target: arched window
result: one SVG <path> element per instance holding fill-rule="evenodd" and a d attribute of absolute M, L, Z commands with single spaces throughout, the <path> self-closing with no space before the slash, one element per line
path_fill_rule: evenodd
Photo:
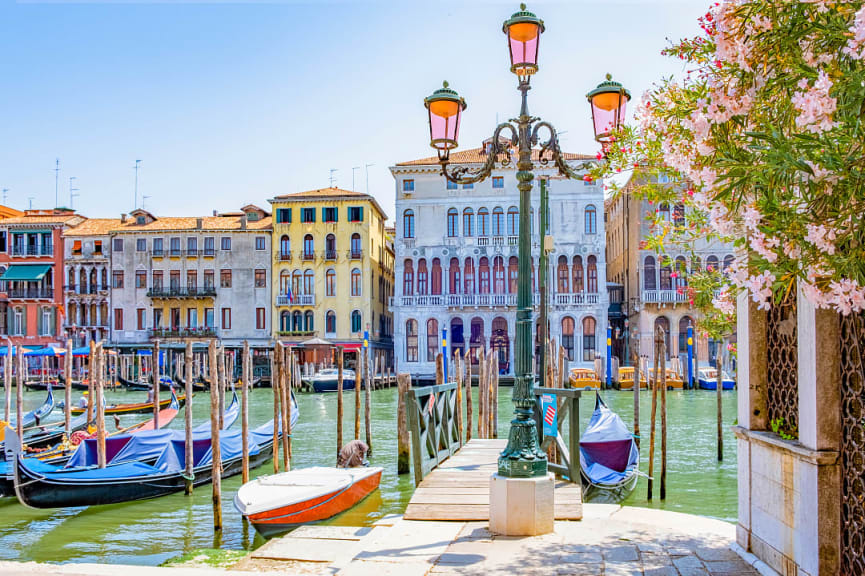
<path fill-rule="evenodd" d="M 417 278 L 417 291 L 418 295 L 424 295 L 428 294 L 428 273 L 426 260 L 422 258 L 418 261 Z"/>
<path fill-rule="evenodd" d="M 439 258 L 434 258 L 432 262 L 431 279 L 431 295 L 442 295 L 442 272 L 440 260 Z"/>
<path fill-rule="evenodd" d="M 568 360 L 573 362 L 574 358 L 574 340 L 575 322 L 573 318 L 569 316 L 562 318 L 562 331 L 561 342 L 566 351 Z"/>
<path fill-rule="evenodd" d="M 460 318 L 456 317 L 451 319 L 450 326 L 450 331 L 449 335 L 452 352 L 459 351 L 461 357 L 464 353 L 465 347 L 463 322 Z"/>
<path fill-rule="evenodd" d="M 360 296 L 362 291 L 362 278 L 361 273 L 359 268 L 354 268 L 351 272 L 351 296 Z"/>
<path fill-rule="evenodd" d="M 68 273 L 68 278 L 67 282 L 70 290 L 74 290 L 75 282 L 75 272 L 73 268 L 69 268 Z M 2 267 L 2 272 L 5 272 L 6 266 Z"/>
<path fill-rule="evenodd" d="M 687 316 L 683 316 L 679 321 L 678 350 L 678 354 L 683 354 L 687 353 L 687 330 L 689 326 L 693 326 L 693 321 L 691 317 Z"/>
<path fill-rule="evenodd" d="M 447 231 L 448 237 L 454 237 L 458 236 L 458 211 L 454 208 L 450 208 L 447 213 Z"/>
<path fill-rule="evenodd" d="M 478 294 L 489 294 L 490 290 L 490 269 L 489 262 L 487 257 L 480 258 L 478 270 L 479 272 L 479 287 Z"/>
<path fill-rule="evenodd" d="M 403 295 L 409 296 L 413 294 L 414 290 L 414 276 L 413 263 L 411 259 L 406 259 L 404 263 L 404 278 Z"/>
<path fill-rule="evenodd" d="M 484 237 L 489 236 L 489 212 L 487 208 L 480 208 L 477 215 L 477 235 L 480 237 Z"/>
<path fill-rule="evenodd" d="M 666 256 L 660 258 L 661 265 L 660 270 L 660 290 L 672 290 L 672 283 L 670 259 Z"/>
<path fill-rule="evenodd" d="M 516 294 L 518 289 L 518 258 L 514 256 L 509 257 L 508 270 L 508 292 L 512 294 Z"/>
<path fill-rule="evenodd" d="M 658 327 L 664 328 L 665 340 L 665 359 L 669 361 L 671 352 L 670 347 L 670 324 L 667 318 L 663 316 L 660 316 L 655 319 L 655 333 Z"/>
<path fill-rule="evenodd" d="M 484 348 L 484 336 L 483 332 L 484 328 L 484 324 L 483 319 L 476 317 L 471 319 L 470 328 L 470 354 L 472 364 L 478 364 L 477 353 L 478 349 Z"/>
<path fill-rule="evenodd" d="M 300 311 L 295 310 L 292 315 L 292 331 L 299 332 L 303 330 L 302 325 L 303 319 L 302 315 Z"/>
<path fill-rule="evenodd" d="M 336 296 L 336 273 L 334 269 L 328 269 L 326 272 L 326 296 Z"/>
<path fill-rule="evenodd" d="M 596 258 L 594 255 L 590 255 L 587 259 L 587 293 L 598 293 L 598 275 Z"/>
<path fill-rule="evenodd" d="M 714 271 L 718 270 L 719 266 L 719 262 L 718 257 L 713 255 L 709 255 L 706 260 L 706 271 Z"/>
<path fill-rule="evenodd" d="M 474 264 L 472 258 L 466 258 L 464 265 L 464 294 L 471 295 L 475 293 L 475 277 Z"/>
<path fill-rule="evenodd" d="M 513 206 L 508 208 L 507 217 L 507 234 L 510 236 L 518 236 L 519 232 L 519 212 L 517 207 Z"/>
<path fill-rule="evenodd" d="M 361 314 L 359 310 L 353 310 L 351 314 L 351 329 L 353 333 L 357 333 L 361 332 L 362 328 L 362 319 Z"/>
<path fill-rule="evenodd" d="M 362 254 L 361 240 L 361 236 L 357 233 L 353 233 L 350 240 L 350 244 L 351 258 L 360 258 Z"/>
<path fill-rule="evenodd" d="M 470 237 L 474 235 L 474 211 L 470 208 L 465 208 L 463 212 L 463 236 Z"/>
<path fill-rule="evenodd" d="M 406 362 L 418 362 L 418 334 L 417 321 L 413 319 L 406 320 Z"/>
<path fill-rule="evenodd" d="M 723 264 L 723 270 L 726 271 L 729 266 L 733 264 L 734 260 L 734 256 L 732 255 L 728 255 L 724 257 Z"/>
<path fill-rule="evenodd" d="M 325 241 L 325 255 L 326 259 L 331 259 L 331 260 L 336 258 L 336 239 L 334 234 L 327 234 Z"/>
<path fill-rule="evenodd" d="M 438 323 L 436 319 L 429 319 L 427 322 L 427 362 L 436 362 L 436 356 L 439 350 L 438 339 Z"/>
<path fill-rule="evenodd" d="M 702 270 L 702 262 L 700 257 L 695 255 L 693 261 L 692 259 L 692 264 L 691 268 L 692 272 L 698 272 Z"/>
<path fill-rule="evenodd" d="M 327 334 L 336 334 L 336 324 L 337 320 L 335 312 L 333 310 L 329 310 L 326 315 L 326 324 L 325 328 Z"/>
<path fill-rule="evenodd" d="M 594 205 L 588 205 L 585 210 L 585 234 L 597 234 L 597 211 Z"/>
<path fill-rule="evenodd" d="M 280 260 L 290 260 L 290 239 L 288 235 L 282 235 L 280 239 Z"/>
<path fill-rule="evenodd" d="M 678 228 L 682 228 L 686 225 L 685 214 L 685 208 L 683 204 L 675 204 L 673 211 L 673 220 L 674 226 Z"/>
<path fill-rule="evenodd" d="M 500 316 L 493 319 L 491 325 L 491 340 L 490 347 L 496 356 L 497 366 L 499 374 L 507 374 L 509 371 L 509 356 L 510 340 L 508 332 L 508 325 L 507 320 Z"/>
<path fill-rule="evenodd" d="M 648 291 L 657 289 L 656 278 L 656 269 L 655 258 L 649 254 L 644 260 L 643 279 L 643 289 Z"/>
<path fill-rule="evenodd" d="M 562 255 L 558 258 L 557 275 L 557 292 L 563 294 L 568 293 L 570 289 L 569 280 L 569 273 L 567 257 Z"/>
<path fill-rule="evenodd" d="M 83 268 L 79 272 L 79 288 L 78 292 L 83 294 L 87 292 L 87 274 Z"/>
<path fill-rule="evenodd" d="M 304 281 L 303 294 L 308 295 L 312 295 L 315 293 L 314 284 L 314 272 L 311 270 L 306 270 L 304 273 Z"/>
<path fill-rule="evenodd" d="M 504 235 L 505 229 L 504 210 L 500 207 L 495 207 L 493 211 L 492 226 L 492 236 L 500 236 Z"/>
<path fill-rule="evenodd" d="M 584 290 L 584 274 L 582 257 L 578 255 L 573 258 L 573 283 L 572 288 L 574 293 L 582 293 Z"/>
<path fill-rule="evenodd" d="M 506 286 L 505 278 L 504 261 L 500 255 L 494 258 L 493 275 L 494 283 L 493 290 L 495 294 L 504 294 Z"/>
<path fill-rule="evenodd" d="M 304 259 L 312 259 L 314 254 L 314 242 L 313 237 L 310 233 L 304 236 L 304 241 L 303 248 L 304 250 L 303 255 Z"/>
<path fill-rule="evenodd" d="M 676 276 L 675 287 L 678 289 L 684 289 L 688 287 L 687 272 L 687 267 L 685 258 L 682 256 L 678 256 L 675 261 L 675 272 Z"/>
<path fill-rule="evenodd" d="M 403 220 L 403 228 L 404 238 L 415 238 L 415 218 L 413 210 L 409 209 L 404 211 Z"/>
<path fill-rule="evenodd" d="M 287 332 L 291 331 L 291 317 L 289 311 L 285 310 L 280 313 L 280 332 Z"/>
<path fill-rule="evenodd" d="M 290 274 L 287 270 L 283 270 L 280 272 L 279 289 L 279 295 L 287 295 L 290 287 Z"/>
<path fill-rule="evenodd" d="M 658 214 L 660 219 L 669 223 L 670 219 L 670 210 L 669 206 L 665 201 L 659 205 L 658 210 Z"/>
<path fill-rule="evenodd" d="M 103 290 L 107 290 L 108 288 L 108 274 L 107 269 L 103 268 L 101 271 L 101 286 Z"/>
<path fill-rule="evenodd" d="M 312 311 L 306 311 L 304 315 L 304 331 L 310 332 L 314 331 L 314 315 Z"/>
<path fill-rule="evenodd" d="M 94 267 L 90 272 L 90 293 L 92 294 L 96 292 L 98 285 L 98 280 L 97 271 Z"/>
<path fill-rule="evenodd" d="M 295 297 L 299 295 L 303 294 L 302 287 L 303 289 L 303 278 L 302 274 L 299 270 L 295 270 L 293 274 L 292 281 L 292 292 Z"/>
<path fill-rule="evenodd" d="M 456 258 L 451 258 L 449 266 L 449 294 L 459 294 L 462 292 L 460 268 L 459 260 Z"/>
<path fill-rule="evenodd" d="M 583 362 L 589 362 L 594 361 L 596 353 L 596 322 L 594 318 L 590 316 L 584 318 L 582 322 L 583 332 Z"/>

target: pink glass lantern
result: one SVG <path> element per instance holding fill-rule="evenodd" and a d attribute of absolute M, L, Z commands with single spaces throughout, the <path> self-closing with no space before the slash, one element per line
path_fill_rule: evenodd
<path fill-rule="evenodd" d="M 587 94 L 587 98 L 591 105 L 594 129 L 595 139 L 603 145 L 607 145 L 612 139 L 613 132 L 623 124 L 626 112 L 627 103 L 631 97 L 630 92 L 619 83 L 611 80 L 611 75 L 607 73 L 605 81 L 601 83 L 593 90 Z"/>
<path fill-rule="evenodd" d="M 511 62 L 511 71 L 521 77 L 526 77 L 538 72 L 538 51 L 540 35 L 544 30 L 544 23 L 534 14 L 526 10 L 526 5 L 521 3 L 520 10 L 513 14 L 511 18 L 505 21 L 503 25 L 503 32 L 507 35 Z"/>
<path fill-rule="evenodd" d="M 441 151 L 448 151 L 458 146 L 458 134 L 462 111 L 466 109 L 466 104 L 456 91 L 448 87 L 448 83 L 444 82 L 442 87 L 424 100 L 425 107 L 428 109 L 430 130 L 430 146 Z"/>

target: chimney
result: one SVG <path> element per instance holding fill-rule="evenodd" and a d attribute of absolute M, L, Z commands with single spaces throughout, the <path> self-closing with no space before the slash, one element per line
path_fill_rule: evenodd
<path fill-rule="evenodd" d="M 203 227 L 203 218 L 197 218 L 196 221 L 196 229 L 201 230 Z"/>
<path fill-rule="evenodd" d="M 121 223 L 124 223 L 124 225 L 127 221 L 127 215 L 126 213 L 122 213 L 121 216 Z"/>
<path fill-rule="evenodd" d="M 215 208 L 212 212 L 212 214 L 215 218 L 216 217 L 218 216 L 218 212 Z"/>
<path fill-rule="evenodd" d="M 247 228 L 247 216 L 248 215 L 244 214 L 240 217 L 240 229 L 242 230 L 246 230 Z"/>

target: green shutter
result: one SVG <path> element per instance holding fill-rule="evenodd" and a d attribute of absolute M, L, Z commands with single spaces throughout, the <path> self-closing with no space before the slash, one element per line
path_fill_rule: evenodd
<path fill-rule="evenodd" d="M 311 209 L 312 223 L 315 223 L 316 221 L 316 211 L 313 209 Z"/>
<path fill-rule="evenodd" d="M 287 222 L 290 223 L 292 222 L 292 208 L 288 208 L 287 211 L 288 217 Z"/>
<path fill-rule="evenodd" d="M 338 215 L 339 211 L 337 207 L 334 207 L 333 211 L 334 215 L 334 222 L 338 222 Z"/>
<path fill-rule="evenodd" d="M 50 320 L 51 324 L 49 328 L 48 333 L 53 337 L 56 333 L 57 308 L 53 307 L 51 309 L 51 315 Z"/>
<path fill-rule="evenodd" d="M 363 207 L 359 207 L 358 209 L 359 215 L 359 221 L 362 222 L 364 221 L 363 211 Z"/>
<path fill-rule="evenodd" d="M 37 308 L 37 331 L 36 335 L 41 336 L 43 332 L 42 312 L 42 308 Z"/>
<path fill-rule="evenodd" d="M 7 335 L 14 335 L 14 308 L 10 307 L 7 307 L 6 321 L 7 325 Z"/>
<path fill-rule="evenodd" d="M 327 221 L 327 211 L 326 213 L 327 208 L 323 206 L 322 211 L 322 221 L 325 222 Z"/>

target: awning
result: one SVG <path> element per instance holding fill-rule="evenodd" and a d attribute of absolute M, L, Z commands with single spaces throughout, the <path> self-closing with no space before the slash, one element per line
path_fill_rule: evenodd
<path fill-rule="evenodd" d="M 51 269 L 51 265 L 47 264 L 29 265 L 19 265 L 10 265 L 1 278 L 0 281 L 40 281 L 47 273 Z"/>

